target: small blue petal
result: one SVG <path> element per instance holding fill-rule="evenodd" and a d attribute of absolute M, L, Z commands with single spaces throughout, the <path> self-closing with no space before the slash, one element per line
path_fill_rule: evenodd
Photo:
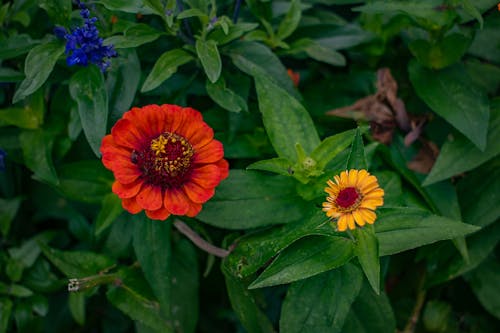
<path fill-rule="evenodd" d="M 7 153 L 3 150 L 0 147 L 0 171 L 5 171 L 5 159 L 7 155 Z"/>

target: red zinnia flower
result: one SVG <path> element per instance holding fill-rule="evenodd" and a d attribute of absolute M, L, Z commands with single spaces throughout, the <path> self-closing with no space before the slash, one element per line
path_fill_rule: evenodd
<path fill-rule="evenodd" d="M 165 104 L 160 106 L 152 105 L 132 109 L 124 114 L 122 119 L 118 120 L 111 130 L 111 134 L 104 137 L 101 144 L 102 163 L 113 172 L 116 179 L 111 190 L 121 198 L 124 209 L 134 214 L 144 210 L 150 219 L 165 220 L 172 214 L 193 217 L 199 213 L 203 204 L 213 196 L 217 185 L 228 176 L 228 163 L 223 158 L 223 145 L 213 138 L 213 130 L 203 121 L 201 113 L 191 108 Z"/>

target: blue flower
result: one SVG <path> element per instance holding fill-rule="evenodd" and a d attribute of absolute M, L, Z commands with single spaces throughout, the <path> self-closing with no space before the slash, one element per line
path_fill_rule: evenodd
<path fill-rule="evenodd" d="M 6 155 L 7 155 L 5 151 L 0 148 L 0 171 L 5 171 L 5 159 Z"/>
<path fill-rule="evenodd" d="M 109 67 L 110 63 L 109 59 L 118 56 L 112 45 L 103 46 L 103 39 L 99 37 L 99 31 L 95 25 L 97 18 L 90 16 L 90 12 L 83 3 L 77 2 L 81 10 L 80 15 L 84 20 L 84 24 L 74 29 L 69 33 L 62 27 L 56 27 L 53 32 L 57 37 L 66 39 L 66 45 L 65 52 L 67 55 L 67 62 L 68 66 L 80 65 L 81 66 L 87 66 L 90 64 L 97 64 L 103 73 Z"/>

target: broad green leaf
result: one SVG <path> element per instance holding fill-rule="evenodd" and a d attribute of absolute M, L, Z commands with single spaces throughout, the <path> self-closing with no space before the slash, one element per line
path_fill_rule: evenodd
<path fill-rule="evenodd" d="M 6 333 L 8 328 L 9 320 L 11 315 L 13 304 L 13 302 L 8 298 L 0 298 L 0 333 Z"/>
<path fill-rule="evenodd" d="M 5 239 L 9 232 L 12 221 L 15 217 L 23 200 L 22 196 L 9 199 L 4 199 L 0 198 L 0 231 Z"/>
<path fill-rule="evenodd" d="M 386 208 L 382 207 L 377 210 L 378 217 L 375 223 L 375 227 L 376 235 L 379 241 L 379 255 L 383 256 L 397 253 L 441 240 L 457 238 L 477 231 L 479 228 L 470 224 L 466 224 L 440 216 L 434 215 L 424 210 L 409 208 Z"/>
<path fill-rule="evenodd" d="M 293 172 L 292 168 L 292 164 L 285 158 L 281 158 L 277 157 L 279 158 L 275 158 L 264 160 L 258 161 L 248 166 L 246 170 L 260 170 L 267 171 L 275 173 L 286 176 L 291 176 Z"/>
<path fill-rule="evenodd" d="M 80 161 L 62 165 L 58 170 L 60 181 L 59 186 L 56 188 L 66 197 L 74 200 L 91 203 L 102 202 L 109 193 L 113 180 L 111 172 L 104 168 L 100 161 L 94 160 L 82 160 Z"/>
<path fill-rule="evenodd" d="M 353 142 L 353 138 L 355 138 L 356 130 L 349 130 L 334 135 L 326 138 L 313 150 L 310 157 L 317 162 L 317 167 L 319 170 L 323 170 L 329 162 L 345 149 Z"/>
<path fill-rule="evenodd" d="M 488 312 L 500 320 L 500 291 L 498 287 L 498 281 L 500 274 L 500 265 L 497 260 L 491 259 L 481 264 L 481 265 L 476 269 L 465 276 L 465 277 L 479 301 Z"/>
<path fill-rule="evenodd" d="M 330 50 L 339 50 L 351 48 L 361 44 L 373 41 L 376 37 L 376 35 L 366 30 L 356 23 L 348 23 L 350 24 L 334 25 L 314 25 L 299 27 L 294 34 L 299 40 L 302 38 L 311 39 L 323 47 Z"/>
<path fill-rule="evenodd" d="M 379 249 L 378 241 L 373 228 L 370 224 L 364 227 L 355 229 L 354 235 L 356 239 L 356 245 L 354 249 L 354 252 L 371 286 L 376 293 L 376 294 L 380 294 L 380 272 Z"/>
<path fill-rule="evenodd" d="M 265 287 L 281 284 L 284 284 L 307 278 L 341 266 L 350 261 L 354 254 L 354 245 L 353 241 L 347 238 L 339 237 L 317 236 L 312 236 L 301 239 L 295 242 L 280 253 L 277 257 L 249 287 L 249 289 Z"/>
<path fill-rule="evenodd" d="M 248 107 L 246 101 L 240 96 L 232 90 L 227 87 L 224 78 L 220 77 L 214 84 L 208 80 L 207 80 L 205 85 L 208 95 L 219 105 L 223 108 L 229 111 L 236 112 L 244 111 L 248 111 Z"/>
<path fill-rule="evenodd" d="M 446 26 L 451 23 L 456 16 L 456 12 L 451 10 L 436 10 L 437 6 L 442 5 L 442 2 L 435 0 L 400 0 L 388 1 L 378 0 L 366 4 L 362 6 L 353 8 L 353 11 L 358 11 L 369 14 L 377 14 L 400 13 L 406 15 L 420 25 L 429 30 L 433 29 L 437 29 L 442 26 Z"/>
<path fill-rule="evenodd" d="M 482 31 L 484 22 L 481 14 L 479 10 L 474 5 L 471 1 L 472 0 L 462 0 L 461 2 L 466 13 L 475 18 L 479 23 L 481 31 Z"/>
<path fill-rule="evenodd" d="M 259 108 L 263 116 L 263 121 L 269 138 L 275 150 L 280 157 L 286 158 L 292 162 L 296 162 L 298 157 L 295 146 L 299 144 L 308 155 L 319 145 L 320 141 L 314 125 L 308 112 L 299 101 L 264 76 L 256 76 L 255 81 L 259 104 Z"/>
<path fill-rule="evenodd" d="M 490 111 L 488 99 L 485 91 L 480 88 L 470 84 L 470 79 L 463 65 L 459 64 L 437 71 L 433 71 L 422 67 L 417 63 L 413 61 L 409 66 L 410 79 L 419 97 L 423 99 L 430 108 L 465 135 L 470 140 L 482 151 L 486 149 L 487 139 L 488 121 L 490 117 Z"/>
<path fill-rule="evenodd" d="M 68 300 L 69 309 L 72 316 L 75 321 L 76 322 L 80 325 L 84 325 L 85 323 L 85 294 L 83 293 L 79 293 L 71 292 L 73 293 L 69 293 Z"/>
<path fill-rule="evenodd" d="M 328 223 L 328 219 L 322 211 L 316 208 L 302 219 L 284 226 L 276 227 L 272 229 L 267 229 L 248 234 L 237 240 L 236 246 L 231 253 L 226 259 L 227 266 L 235 276 L 246 277 L 256 272 L 257 270 L 281 251 L 296 241 L 306 236 L 313 235 L 342 236 L 333 229 Z"/>
<path fill-rule="evenodd" d="M 342 333 L 393 333 L 396 329 L 396 322 L 394 313 L 390 301 L 386 294 L 382 292 L 379 296 L 375 293 L 368 283 L 364 283 L 358 296 L 352 305 L 349 313 L 346 318 L 344 326 L 342 329 Z"/>
<path fill-rule="evenodd" d="M 171 222 L 151 220 L 145 217 L 137 219 L 134 230 L 133 243 L 134 250 L 143 272 L 161 306 L 161 312 L 165 314 L 169 314 L 171 310 L 171 280 L 172 276 L 171 269 L 171 240 L 170 236 L 171 232 Z"/>
<path fill-rule="evenodd" d="M 219 52 L 217 47 L 217 43 L 213 40 L 207 40 L 197 39 L 195 46 L 197 55 L 200 60 L 204 70 L 210 82 L 215 83 L 219 79 L 222 69 L 222 64 Z"/>
<path fill-rule="evenodd" d="M 38 128 L 44 120 L 40 118 L 40 114 L 29 105 L 24 106 L 26 107 L 11 107 L 0 110 L 0 122 L 2 122 L 6 125 L 13 125 L 21 128 L 28 129 L 34 129 Z M 42 115 L 43 118 L 43 112 Z"/>
<path fill-rule="evenodd" d="M 358 169 L 358 170 L 367 168 L 365 153 L 363 141 L 359 127 L 356 131 L 348 157 L 346 164 L 346 170 L 354 169 Z"/>
<path fill-rule="evenodd" d="M 85 136 L 90 146 L 98 158 L 100 156 L 99 150 L 102 139 L 106 133 L 106 128 L 108 113 L 108 98 L 103 75 L 97 66 L 90 66 L 80 70 L 70 78 L 69 87 L 71 96 L 77 103 L 80 117 Z"/>
<path fill-rule="evenodd" d="M 483 29 L 475 31 L 474 39 L 468 51 L 468 53 L 475 56 L 497 64 L 500 62 L 500 54 L 498 51 L 498 46 L 500 42 L 500 37 L 498 34 L 498 30 L 500 26 L 500 16 L 493 14 L 485 17 L 484 22 Z"/>
<path fill-rule="evenodd" d="M 39 6 L 45 10 L 50 18 L 52 22 L 60 25 L 64 25 L 68 23 L 71 14 L 72 4 L 71 0 L 42 0 L 38 2 Z"/>
<path fill-rule="evenodd" d="M 380 186 L 384 191 L 384 206 L 402 206 L 404 202 L 403 193 L 402 183 L 401 179 L 397 173 L 390 171 L 375 171 L 372 175 L 376 176 Z"/>
<path fill-rule="evenodd" d="M 162 318 L 160 314 L 159 305 L 141 295 L 139 291 L 133 289 L 126 285 L 122 285 L 120 286 L 112 287 L 107 291 L 106 296 L 110 303 L 124 313 L 134 320 L 138 321 L 158 332 L 169 333 L 174 332 L 171 323 Z"/>
<path fill-rule="evenodd" d="M 267 47 L 259 43 L 243 41 L 238 41 L 230 45 L 228 52 L 235 66 L 247 74 L 255 78 L 265 77 L 297 99 L 300 99 L 300 96 L 293 85 L 292 81 L 288 75 L 286 69 L 276 55 Z"/>
<path fill-rule="evenodd" d="M 468 49 L 472 39 L 460 33 L 452 33 L 445 36 L 440 41 L 433 43 L 423 39 L 419 39 L 411 42 L 409 45 L 409 49 L 421 64 L 426 67 L 436 69 L 440 69 L 451 65 L 459 61 Z"/>
<path fill-rule="evenodd" d="M 81 278 L 96 275 L 101 271 L 112 266 L 115 263 L 111 259 L 101 254 L 85 251 L 61 251 L 50 247 L 40 242 L 40 247 L 45 256 L 49 259 L 49 261 L 68 277 L 71 278 Z"/>
<path fill-rule="evenodd" d="M 497 158 L 472 172 L 468 173 L 457 185 L 458 196 L 463 217 L 465 222 L 483 227 L 495 222 L 500 215 L 500 205 L 496 204 L 500 201 L 500 159 Z"/>
<path fill-rule="evenodd" d="M 125 31 L 123 35 L 112 36 L 103 41 L 103 45 L 113 45 L 115 49 L 130 48 L 136 48 L 144 44 L 152 42 L 159 38 L 162 34 L 161 32 L 153 28 L 146 24 L 140 23 L 131 26 Z M 120 53 L 121 56 L 121 50 Z"/>
<path fill-rule="evenodd" d="M 497 143 L 500 142 L 500 99 L 496 99 L 492 102 L 490 122 L 488 128 L 487 143 L 484 152 L 479 149 L 460 134 L 457 135 L 451 140 L 446 141 L 443 145 L 440 153 L 430 173 L 425 180 L 423 184 L 428 185 L 464 172 L 471 170 L 489 160 L 500 153 L 500 145 Z"/>
<path fill-rule="evenodd" d="M 151 8 L 153 12 L 163 18 L 165 17 L 165 13 L 164 9 L 163 1 L 159 0 L 144 0 L 143 2 L 147 7 Z"/>
<path fill-rule="evenodd" d="M 274 331 L 272 324 L 270 321 L 259 307 L 256 298 L 258 291 L 250 290 L 247 287 L 248 284 L 234 276 L 224 268 L 222 264 L 222 270 L 224 274 L 227 291 L 233 310 L 243 326 L 248 333 L 273 333 Z"/>
<path fill-rule="evenodd" d="M 457 254 L 445 262 L 438 265 L 439 269 L 432 273 L 427 280 L 427 284 L 431 286 L 453 279 L 474 269 L 483 262 L 494 249 L 500 240 L 500 223 L 497 222 L 466 238 L 468 248 L 469 260 L 466 262 L 463 257 Z"/>
<path fill-rule="evenodd" d="M 121 11 L 131 13 L 151 14 L 153 12 L 147 7 L 145 7 L 145 3 L 148 3 L 148 1 L 134 0 L 102 0 L 94 2 L 101 4 L 108 9 L 112 11 Z"/>
<path fill-rule="evenodd" d="M 292 34 L 299 24 L 301 17 L 302 12 L 300 0 L 292 0 L 288 11 L 286 14 L 285 18 L 281 21 L 277 31 L 277 37 L 282 40 L 288 37 Z"/>
<path fill-rule="evenodd" d="M 302 38 L 292 44 L 287 52 L 294 54 L 300 52 L 304 52 L 313 59 L 335 66 L 346 66 L 346 60 L 344 56 L 333 48 L 329 47 L 329 45 L 323 44 L 315 40 L 307 38 Z"/>
<path fill-rule="evenodd" d="M 24 130 L 19 137 L 23 153 L 24 161 L 27 167 L 33 171 L 34 173 L 33 177 L 38 180 L 45 182 L 49 184 L 57 185 L 59 181 L 53 164 L 52 153 L 55 137 L 54 139 L 54 134 L 39 129 L 37 130 Z"/>
<path fill-rule="evenodd" d="M 24 75 L 19 71 L 10 68 L 4 67 L 0 67 L 0 81 L 3 82 L 7 83 L 14 82 L 19 82 L 23 80 L 24 79 Z"/>
<path fill-rule="evenodd" d="M 197 218 L 206 223 L 220 228 L 233 229 L 246 229 L 275 224 L 283 224 L 298 220 L 304 217 L 305 211 L 309 205 L 301 198 L 297 194 L 295 190 L 295 180 L 288 177 L 278 176 L 273 176 L 251 171 L 231 170 L 229 177 L 218 186 L 216 193 L 212 199 L 206 203 Z"/>
<path fill-rule="evenodd" d="M 110 226 L 124 211 L 121 204 L 121 199 L 117 197 L 114 193 L 110 193 L 105 196 L 100 210 L 98 214 L 94 225 L 95 230 L 94 231 L 95 235 L 98 236 Z"/>
<path fill-rule="evenodd" d="M 45 82 L 52 71 L 55 64 L 58 59 L 64 52 L 64 45 L 59 42 L 50 42 L 45 44 L 39 45 L 33 48 L 28 54 L 25 61 L 24 70 L 26 77 L 21 83 L 16 92 L 13 98 L 13 103 L 15 103 L 30 95 L 40 88 Z"/>
<path fill-rule="evenodd" d="M 55 231 L 50 231 L 40 232 L 35 236 L 28 240 L 24 242 L 18 247 L 12 247 L 7 250 L 11 258 L 17 260 L 25 268 L 29 268 L 33 266 L 35 262 L 38 258 L 41 251 L 39 244 L 41 243 L 46 244 L 56 236 Z"/>
<path fill-rule="evenodd" d="M 209 39 L 215 40 L 218 45 L 223 45 L 241 37 L 247 32 L 251 31 L 258 27 L 258 24 L 254 23 L 239 23 L 229 26 L 228 32 L 226 33 L 221 29 L 212 30 L 208 35 Z"/>
<path fill-rule="evenodd" d="M 174 49 L 164 53 L 159 57 L 150 73 L 146 79 L 141 89 L 141 92 L 146 92 L 151 90 L 157 87 L 171 76 L 176 72 L 178 67 L 191 61 L 193 58 L 190 54 L 185 51 L 181 49 Z"/>
<path fill-rule="evenodd" d="M 29 297 L 33 295 L 33 292 L 29 289 L 21 285 L 17 284 L 12 284 L 8 285 L 2 282 L 0 282 L 0 295 L 8 295 L 16 297 Z"/>
<path fill-rule="evenodd" d="M 17 57 L 26 53 L 33 49 L 35 45 L 40 44 L 40 41 L 34 40 L 27 34 L 16 34 L 6 39 L 0 40 L 0 59 L 5 60 Z"/>
<path fill-rule="evenodd" d="M 130 108 L 134 100 L 139 84 L 141 77 L 141 72 L 140 61 L 135 50 L 120 50 L 120 56 L 114 63 L 111 70 L 108 71 L 106 83 L 108 91 L 110 110 L 112 117 L 116 118 L 120 118 L 126 110 Z"/>
<path fill-rule="evenodd" d="M 495 95 L 496 92 L 500 86 L 500 67 L 490 63 L 482 62 L 478 59 L 473 58 L 465 62 L 466 69 L 471 79 L 473 84 L 480 86 L 491 96 Z M 491 116 L 493 116 L 493 111 L 491 111 Z M 490 106 L 493 108 L 493 105 Z"/>
<path fill-rule="evenodd" d="M 199 284 L 198 259 L 196 251 L 191 242 L 186 239 L 181 239 L 172 246 L 172 294 L 171 298 L 172 306 L 171 310 L 172 314 L 172 318 L 179 322 L 183 332 L 188 333 L 194 333 L 196 329 L 199 313 Z"/>
<path fill-rule="evenodd" d="M 282 307 L 280 321 L 280 331 L 290 333 L 332 333 L 341 332 L 346 318 L 353 302 L 356 298 L 362 286 L 362 276 L 360 270 L 351 264 L 347 264 L 339 268 L 315 276 L 305 280 L 294 282 L 289 288 Z"/>

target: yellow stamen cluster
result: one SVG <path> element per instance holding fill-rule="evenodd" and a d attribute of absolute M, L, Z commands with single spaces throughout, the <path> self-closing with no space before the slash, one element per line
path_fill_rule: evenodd
<path fill-rule="evenodd" d="M 186 171 L 190 167 L 192 158 L 194 154 L 194 150 L 190 143 L 183 137 L 173 133 L 166 132 L 151 141 L 150 148 L 155 155 L 154 164 L 155 170 L 161 172 L 163 169 L 169 176 L 174 177 Z"/>

